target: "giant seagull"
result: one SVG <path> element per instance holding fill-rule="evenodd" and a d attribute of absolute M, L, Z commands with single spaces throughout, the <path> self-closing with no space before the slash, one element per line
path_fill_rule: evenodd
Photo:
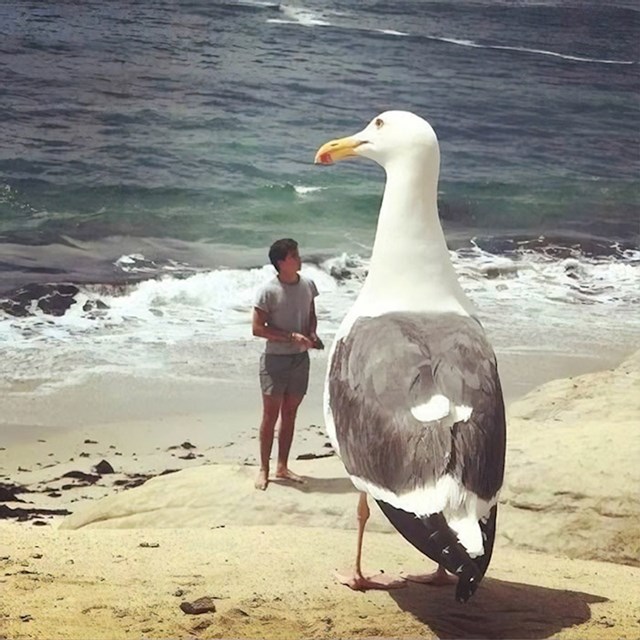
<path fill-rule="evenodd" d="M 340 579 L 353 589 L 391 588 L 402 584 L 385 576 L 364 577 L 361 568 L 362 539 L 369 514 L 367 495 L 372 497 L 402 536 L 439 565 L 435 573 L 413 579 L 439 584 L 456 581 L 456 600 L 465 601 L 473 594 L 488 568 L 494 544 L 498 495 L 503 479 L 506 438 L 505 411 L 495 355 L 453 268 L 437 211 L 437 193 L 440 154 L 437 138 L 431 126 L 416 114 L 390 110 L 375 117 L 360 133 L 325 143 L 316 154 L 315 163 L 328 164 L 357 155 L 369 158 L 385 168 L 386 178 L 369 271 L 358 298 L 341 324 L 330 352 L 324 398 L 326 426 L 330 438 L 360 496 L 358 504 L 358 544 L 354 571 Z"/>

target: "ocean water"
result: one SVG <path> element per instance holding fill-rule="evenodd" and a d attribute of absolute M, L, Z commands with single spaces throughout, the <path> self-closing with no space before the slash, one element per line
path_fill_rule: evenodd
<path fill-rule="evenodd" d="M 250 340 L 249 316 L 254 289 L 272 274 L 265 255 L 271 241 L 288 235 L 300 241 L 306 272 L 318 282 L 320 331 L 329 339 L 357 294 L 366 273 L 383 185 L 382 170 L 363 160 L 329 168 L 313 166 L 314 151 L 328 139 L 358 131 L 376 114 L 390 108 L 409 109 L 429 119 L 439 137 L 442 157 L 439 208 L 455 265 L 499 353 L 622 353 L 640 345 L 640 12 L 635 2 L 458 0 L 454 1 L 342 2 L 324 0 L 278 3 L 253 1 L 175 0 L 50 1 L 6 0 L 0 6 L 0 385 L 11 391 L 18 383 L 38 379 L 38 394 L 98 373 L 136 371 L 139 375 L 208 377 L 218 346 Z M 68 295 L 67 304 L 52 311 L 45 302 Z"/>

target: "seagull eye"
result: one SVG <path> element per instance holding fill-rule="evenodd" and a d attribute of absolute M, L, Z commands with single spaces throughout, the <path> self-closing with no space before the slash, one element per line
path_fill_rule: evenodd
<path fill-rule="evenodd" d="M 376 128 L 380 129 L 384 124 L 384 122 L 381 118 L 377 118 L 374 123 L 376 127 Z"/>

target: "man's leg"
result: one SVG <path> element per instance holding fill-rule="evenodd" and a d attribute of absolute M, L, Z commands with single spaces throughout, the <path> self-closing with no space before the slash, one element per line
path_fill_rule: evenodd
<path fill-rule="evenodd" d="M 260 470 L 257 478 L 255 484 L 256 489 L 265 490 L 268 485 L 269 469 L 270 459 L 274 436 L 274 431 L 283 400 L 283 395 L 269 395 L 263 394 L 263 414 L 259 432 L 260 444 Z"/>
<path fill-rule="evenodd" d="M 303 479 L 289 470 L 288 465 L 288 458 L 292 443 L 294 433 L 297 410 L 304 397 L 285 393 L 280 410 L 281 418 L 278 440 L 279 441 L 278 454 L 278 461 L 276 473 L 276 478 L 288 479 L 297 482 L 303 482 Z"/>

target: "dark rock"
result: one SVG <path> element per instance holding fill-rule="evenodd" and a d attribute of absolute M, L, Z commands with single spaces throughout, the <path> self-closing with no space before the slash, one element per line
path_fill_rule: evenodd
<path fill-rule="evenodd" d="M 88 484 L 93 484 L 100 480 L 100 475 L 91 474 L 84 472 L 75 470 L 67 472 L 60 477 L 65 478 L 70 478 L 79 480 Z M 69 485 L 73 487 L 75 485 Z"/>
<path fill-rule="evenodd" d="M 158 542 L 141 542 L 138 547 L 147 548 L 157 548 L 160 546 Z"/>
<path fill-rule="evenodd" d="M 116 480 L 112 483 L 116 486 L 123 486 L 128 489 L 143 485 L 148 479 L 155 476 L 152 475 L 138 474 L 130 475 L 126 478 Z"/>
<path fill-rule="evenodd" d="M 90 454 L 86 452 L 81 452 L 79 455 L 79 457 L 90 457 Z"/>
<path fill-rule="evenodd" d="M 17 317 L 27 317 L 33 314 L 27 309 L 25 305 L 11 300 L 0 300 L 0 309 L 10 315 Z"/>
<path fill-rule="evenodd" d="M 65 509 L 40 509 L 35 507 L 29 508 L 16 507 L 15 509 L 4 504 L 0 504 L 0 520 L 7 520 L 10 518 L 14 518 L 19 521 L 32 520 L 41 516 L 67 516 L 72 512 Z M 41 522 L 41 524 L 48 524 L 45 522 Z M 35 520 L 33 524 L 37 524 Z"/>
<path fill-rule="evenodd" d="M 16 496 L 19 493 L 25 493 L 30 491 L 23 486 L 14 484 L 10 484 L 0 483 L 0 502 L 25 502 Z"/>
<path fill-rule="evenodd" d="M 215 603 L 211 597 L 205 596 L 191 602 L 182 602 L 180 605 L 181 610 L 186 614 L 195 615 L 216 611 Z"/>
<path fill-rule="evenodd" d="M 196 456 L 193 452 L 189 452 L 184 456 L 177 456 L 181 459 L 187 460 L 191 460 L 196 458 Z"/>
<path fill-rule="evenodd" d="M 98 442 L 90 439 L 85 439 L 84 442 L 84 444 L 98 444 Z"/>
<path fill-rule="evenodd" d="M 136 479 L 127 483 L 126 488 L 128 489 L 135 488 L 139 486 L 140 486 L 146 482 L 146 479 Z"/>
<path fill-rule="evenodd" d="M 185 449 L 193 449 L 197 448 L 196 446 L 192 444 L 188 441 L 184 441 L 180 446 Z"/>
<path fill-rule="evenodd" d="M 83 306 L 83 311 L 88 312 L 96 310 L 102 310 L 109 309 L 109 306 L 100 299 L 94 300 L 87 300 Z"/>
<path fill-rule="evenodd" d="M 311 453 L 301 454 L 296 457 L 297 460 L 308 460 L 324 458 L 331 457 L 336 454 L 332 451 L 327 453 L 317 454 Z"/>
<path fill-rule="evenodd" d="M 56 316 L 63 316 L 68 309 L 75 303 L 74 295 L 79 291 L 78 288 L 70 285 L 66 287 L 58 285 L 58 291 L 54 290 L 38 300 L 37 306 L 45 313 Z"/>
<path fill-rule="evenodd" d="M 97 473 L 101 475 L 110 474 L 114 474 L 114 469 L 111 464 L 107 461 L 103 459 L 97 464 L 94 468 Z"/>

